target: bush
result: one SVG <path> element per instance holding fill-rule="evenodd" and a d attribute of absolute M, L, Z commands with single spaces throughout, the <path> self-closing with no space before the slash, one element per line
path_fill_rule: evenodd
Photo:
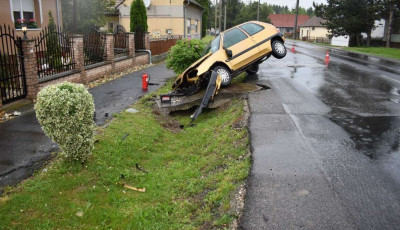
<path fill-rule="evenodd" d="M 177 74 L 181 73 L 200 57 L 206 45 L 206 43 L 200 40 L 194 39 L 190 40 L 185 39 L 181 40 L 178 40 L 176 44 L 170 50 L 168 54 L 166 62 L 166 66 L 171 69 Z"/>
<path fill-rule="evenodd" d="M 85 88 L 82 84 L 77 84 L 66 82 L 58 84 L 47 86 L 39 92 L 35 109 L 38 120 L 47 136 L 57 143 L 65 156 L 69 160 L 84 162 L 91 153 L 94 146 L 94 132 L 96 127 L 93 120 L 94 108 L 94 104 L 92 96 Z"/>

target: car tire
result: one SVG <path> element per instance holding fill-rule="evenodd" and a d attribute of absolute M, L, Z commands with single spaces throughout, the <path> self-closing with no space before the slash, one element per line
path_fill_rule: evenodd
<path fill-rule="evenodd" d="M 274 40 L 271 45 L 272 50 L 272 54 L 275 58 L 280 59 L 281 59 L 286 56 L 287 52 L 286 48 L 282 42 L 278 40 Z"/>
<path fill-rule="evenodd" d="M 252 65 L 248 70 L 247 68 L 246 73 L 250 74 L 248 75 L 253 75 L 257 73 L 259 69 L 259 65 L 258 64 L 256 65 Z"/>
<path fill-rule="evenodd" d="M 229 70 L 226 68 L 222 66 L 217 66 L 213 68 L 214 71 L 218 73 L 221 77 L 222 79 L 221 86 L 226 86 L 230 85 L 232 80 L 232 76 Z"/>

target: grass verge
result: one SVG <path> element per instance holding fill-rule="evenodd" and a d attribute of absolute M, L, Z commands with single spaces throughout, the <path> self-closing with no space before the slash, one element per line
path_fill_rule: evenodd
<path fill-rule="evenodd" d="M 377 56 L 395 59 L 400 60 L 400 49 L 395 48 L 377 47 L 345 47 L 342 49 L 349 51 L 363 53 L 367 54 L 371 54 Z"/>
<path fill-rule="evenodd" d="M 235 191 L 244 181 L 248 175 L 250 164 L 248 153 L 248 135 L 245 127 L 238 125 L 244 117 L 244 101 L 238 100 L 222 108 L 206 111 L 199 116 L 195 126 L 179 130 L 179 124 L 189 124 L 188 114 L 177 114 L 172 117 L 163 116 L 153 109 L 154 103 L 152 98 L 155 94 L 149 94 L 133 106 L 141 112 L 134 114 L 123 112 L 118 114 L 113 122 L 104 130 L 100 130 L 94 152 L 85 165 L 67 163 L 58 158 L 47 165 L 45 169 L 37 171 L 33 177 L 25 181 L 15 188 L 7 188 L 0 200 L 0 228 L 11 229 L 92 229 L 96 228 L 107 229 L 211 229 L 228 227 L 238 216 L 232 207 Z M 124 188 L 123 184 L 146 189 L 144 193 Z M 158 92 L 167 92 L 172 82 Z M 145 169 L 147 173 L 137 168 Z"/>

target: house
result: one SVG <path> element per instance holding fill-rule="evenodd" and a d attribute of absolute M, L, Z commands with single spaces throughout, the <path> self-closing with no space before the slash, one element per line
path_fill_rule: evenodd
<path fill-rule="evenodd" d="M 27 36 L 30 38 L 39 36 L 39 34 L 43 28 L 47 26 L 49 21 L 49 11 L 51 11 L 56 24 L 62 26 L 61 7 L 61 0 L 2 0 L 2 6 L 0 9 L 0 24 L 3 25 L 9 26 L 16 29 L 16 36 L 24 36 L 21 27 L 22 23 L 25 23 L 27 26 Z"/>
<path fill-rule="evenodd" d="M 201 38 L 201 30 L 202 14 L 205 8 L 194 0 L 144 0 L 147 9 L 148 25 L 148 31 L 152 38 L 158 38 L 176 36 L 180 36 L 194 38 Z M 116 2 L 115 12 L 107 15 L 108 21 L 108 30 L 110 30 L 118 24 L 122 25 L 125 29 L 129 30 L 130 26 L 130 7 L 133 0 L 121 0 Z"/>
<path fill-rule="evenodd" d="M 323 24 L 325 23 L 325 20 L 319 17 L 313 17 L 305 22 L 299 26 L 300 30 L 300 39 L 307 41 L 315 41 L 320 42 L 329 43 L 329 39 L 328 37 L 329 33 L 327 29 Z"/>
<path fill-rule="evenodd" d="M 295 19 L 296 15 L 292 14 L 272 14 L 267 17 L 271 20 L 271 24 L 272 24 L 279 29 L 282 34 L 293 34 L 294 30 Z M 297 25 L 301 25 L 309 19 L 309 15 L 298 15 Z"/>

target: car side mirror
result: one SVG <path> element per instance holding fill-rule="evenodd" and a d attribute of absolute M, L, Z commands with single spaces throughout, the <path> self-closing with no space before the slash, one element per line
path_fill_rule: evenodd
<path fill-rule="evenodd" d="M 224 49 L 229 59 L 230 58 L 233 56 L 232 51 L 233 50 L 230 50 L 224 47 Z"/>

